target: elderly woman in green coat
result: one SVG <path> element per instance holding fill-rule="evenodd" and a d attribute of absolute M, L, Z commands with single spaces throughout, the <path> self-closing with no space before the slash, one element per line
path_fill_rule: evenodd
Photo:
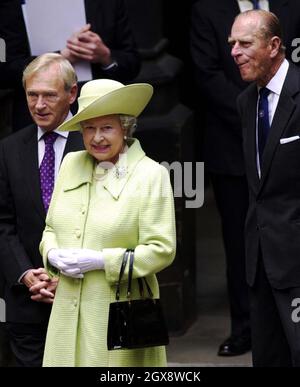
<path fill-rule="evenodd" d="M 170 265 L 174 258 L 176 241 L 175 230 L 174 201 L 168 171 L 162 166 L 145 155 L 138 140 L 130 137 L 138 116 L 150 100 L 153 90 L 149 84 L 134 84 L 125 86 L 118 82 L 104 79 L 87 82 L 81 90 L 78 113 L 62 125 L 59 130 L 81 130 L 86 150 L 68 154 L 63 161 L 52 198 L 46 221 L 46 226 L 40 246 L 46 268 L 51 275 L 59 275 L 59 282 L 55 296 L 48 328 L 43 366 L 130 366 L 166 366 L 165 348 L 161 346 L 137 349 L 107 351 L 107 332 L 109 304 L 115 301 L 115 285 L 118 279 L 122 258 L 126 248 L 134 249 L 133 298 L 140 298 L 136 278 L 146 277 L 155 297 L 160 297 L 156 273 Z M 125 299 L 125 285 L 121 296 Z"/>

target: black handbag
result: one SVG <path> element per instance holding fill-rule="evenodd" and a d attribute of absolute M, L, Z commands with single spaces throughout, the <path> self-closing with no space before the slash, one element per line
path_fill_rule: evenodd
<path fill-rule="evenodd" d="M 110 303 L 108 323 L 107 342 L 108 350 L 141 348 L 148 347 L 167 345 L 169 341 L 168 333 L 161 306 L 160 299 L 153 299 L 153 294 L 150 287 L 145 278 L 139 278 L 138 281 L 141 299 L 131 300 L 131 289 L 134 255 L 134 251 L 128 249 L 124 254 L 121 266 L 116 292 L 116 302 Z M 120 295 L 120 285 L 128 259 L 129 256 L 129 266 L 127 292 L 127 301 L 119 301 Z M 144 290 L 143 281 L 147 290 L 148 296 L 144 298 Z"/>

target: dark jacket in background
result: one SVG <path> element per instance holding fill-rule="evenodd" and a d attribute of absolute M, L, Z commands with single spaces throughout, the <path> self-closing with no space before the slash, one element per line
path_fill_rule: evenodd
<path fill-rule="evenodd" d="M 28 269 L 43 267 L 43 263 L 39 251 L 39 245 L 45 225 L 45 212 L 42 201 L 39 176 L 37 133 L 37 125 L 31 125 L 7 137 L 0 142 L 0 269 L 5 278 L 4 296 L 7 303 L 6 317 L 7 321 L 27 324 L 47 322 L 51 308 L 49 304 L 32 301 L 27 287 L 17 283 L 20 276 Z M 77 132 L 70 132 L 63 155 L 71 151 L 83 150 L 82 135 Z"/>
<path fill-rule="evenodd" d="M 110 70 L 103 71 L 100 64 L 92 64 L 92 71 L 93 79 L 102 78 L 110 78 L 125 83 L 130 81 L 138 74 L 140 67 L 140 60 L 130 26 L 125 0 L 85 0 L 86 14 L 87 22 L 91 24 L 91 30 L 99 35 L 107 46 L 111 49 L 112 57 L 118 64 L 118 66 Z M 20 0 L 0 0 L 0 37 L 6 41 L 7 57 L 7 62 L 8 66 L 3 66 L 4 73 L 1 78 L 7 79 L 0 88 L 11 88 L 15 89 L 13 114 L 13 126 L 14 130 L 22 128 L 32 121 L 28 111 L 24 93 L 21 82 L 22 77 L 22 73 L 25 67 L 33 58 L 30 53 L 27 35 Z M 72 17 L 72 9 L 70 12 L 66 17 Z M 55 28 L 55 20 L 52 27 Z M 59 51 L 62 47 L 57 48 Z"/>

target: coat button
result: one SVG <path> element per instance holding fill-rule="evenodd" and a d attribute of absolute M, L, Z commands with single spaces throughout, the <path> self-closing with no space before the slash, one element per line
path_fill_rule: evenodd
<path fill-rule="evenodd" d="M 81 237 L 81 233 L 80 230 L 76 230 L 75 233 L 76 237 L 79 238 Z"/>
<path fill-rule="evenodd" d="M 81 213 L 83 216 L 86 212 L 86 210 L 84 206 L 83 205 L 81 209 Z"/>
<path fill-rule="evenodd" d="M 76 307 L 77 307 L 77 303 L 78 305 L 77 299 L 74 299 L 73 302 L 73 306 Z"/>

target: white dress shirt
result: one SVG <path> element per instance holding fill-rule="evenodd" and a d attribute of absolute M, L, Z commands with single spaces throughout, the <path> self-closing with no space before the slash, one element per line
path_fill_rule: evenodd
<path fill-rule="evenodd" d="M 268 101 L 269 119 L 270 127 L 271 127 L 273 119 L 278 103 L 281 92 L 288 70 L 289 66 L 289 62 L 285 59 L 284 60 L 276 73 L 266 86 L 266 88 L 270 90 L 270 94 L 268 96 Z M 261 172 L 259 156 L 258 147 L 258 128 L 257 113 L 256 115 L 256 149 L 257 167 L 259 178 L 261 177 Z M 257 110 L 258 108 L 258 100 L 257 102 Z M 258 88 L 258 92 L 259 90 L 261 88 Z"/>
<path fill-rule="evenodd" d="M 238 0 L 239 8 L 240 8 L 240 12 L 248 11 L 253 9 L 253 4 L 251 1 L 247 0 Z M 260 9 L 264 10 L 269 11 L 269 1 L 267 0 L 259 0 L 259 3 Z"/>

